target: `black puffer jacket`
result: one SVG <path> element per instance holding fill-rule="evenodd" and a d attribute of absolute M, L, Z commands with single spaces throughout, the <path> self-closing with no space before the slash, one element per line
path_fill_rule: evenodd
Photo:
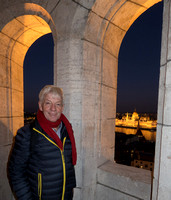
<path fill-rule="evenodd" d="M 72 196 L 73 188 L 76 187 L 75 172 L 74 167 L 72 163 L 72 154 L 71 143 L 68 134 L 64 125 L 64 123 L 62 127 L 62 139 L 64 148 L 63 151 L 59 149 L 54 140 L 49 137 L 42 129 L 36 120 L 34 124 L 23 126 L 18 132 L 15 138 L 14 146 L 9 160 L 8 169 L 9 177 L 12 188 L 18 200 L 71 200 Z"/>

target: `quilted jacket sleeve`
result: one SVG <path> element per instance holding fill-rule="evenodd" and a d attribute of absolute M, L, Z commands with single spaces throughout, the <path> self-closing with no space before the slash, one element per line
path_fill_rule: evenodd
<path fill-rule="evenodd" d="M 16 134 L 14 145 L 11 153 L 10 156 L 8 164 L 8 174 L 11 187 L 15 195 L 18 200 L 32 200 L 32 195 L 30 190 L 30 186 L 28 181 L 27 172 L 27 168 L 30 152 L 30 138 L 31 132 L 29 126 L 27 125 L 18 130 L 17 135 Z"/>

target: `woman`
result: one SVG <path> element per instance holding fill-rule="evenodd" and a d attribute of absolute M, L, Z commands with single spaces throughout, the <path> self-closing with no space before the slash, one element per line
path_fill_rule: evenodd
<path fill-rule="evenodd" d="M 76 187 L 75 172 L 74 166 L 77 158 L 76 151 L 75 141 L 72 128 L 66 117 L 62 114 L 63 108 L 63 93 L 61 89 L 55 86 L 47 85 L 39 92 L 39 103 L 38 101 L 39 108 L 35 122 L 25 126 L 18 130 L 15 140 L 14 146 L 9 160 L 8 169 L 10 183 L 15 196 L 19 200 L 71 200 L 73 196 L 73 188 Z"/>

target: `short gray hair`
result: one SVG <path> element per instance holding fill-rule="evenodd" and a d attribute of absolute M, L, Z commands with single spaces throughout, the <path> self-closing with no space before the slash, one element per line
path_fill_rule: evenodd
<path fill-rule="evenodd" d="M 57 95 L 61 98 L 62 106 L 63 104 L 63 92 L 62 88 L 60 88 L 54 85 L 48 85 L 44 86 L 41 90 L 39 94 L 39 102 L 43 103 L 44 99 L 47 94 L 52 93 L 53 95 Z"/>

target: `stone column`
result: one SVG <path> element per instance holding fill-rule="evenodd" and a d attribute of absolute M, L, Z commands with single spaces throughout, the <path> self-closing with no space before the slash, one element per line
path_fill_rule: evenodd
<path fill-rule="evenodd" d="M 155 159 L 155 166 L 154 173 L 153 186 L 152 199 L 155 200 L 163 200 L 163 199 L 167 200 L 171 199 L 171 14 L 170 16 L 171 10 L 171 4 L 169 0 L 164 1 L 163 19 L 162 42 L 161 58 L 160 77 L 159 87 L 158 112 L 158 118 L 156 142 Z"/>

